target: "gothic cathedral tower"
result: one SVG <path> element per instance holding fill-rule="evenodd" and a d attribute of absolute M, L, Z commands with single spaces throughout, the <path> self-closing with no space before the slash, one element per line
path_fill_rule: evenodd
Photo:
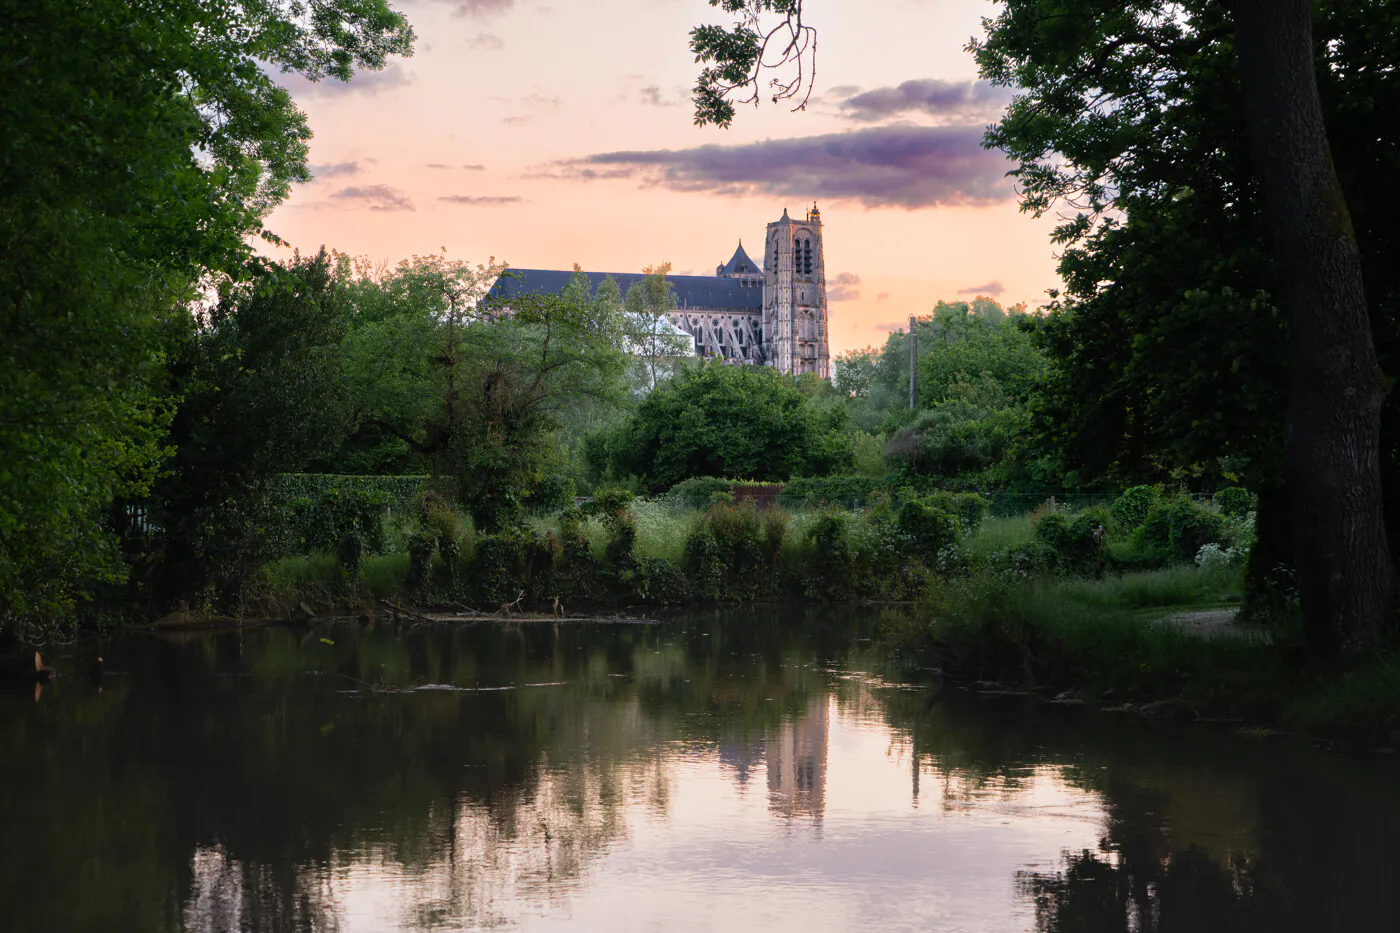
<path fill-rule="evenodd" d="M 830 378 L 827 303 L 820 213 L 814 204 L 803 222 L 791 220 L 785 208 L 781 220 L 768 224 L 765 249 L 763 299 L 763 338 L 767 348 L 767 363 L 788 374 L 814 373 L 823 379 Z"/>

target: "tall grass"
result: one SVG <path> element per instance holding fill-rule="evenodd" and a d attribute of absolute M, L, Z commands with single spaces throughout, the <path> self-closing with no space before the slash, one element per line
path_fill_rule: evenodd
<path fill-rule="evenodd" d="M 1198 604 L 1238 589 L 1238 576 L 1180 567 L 1096 581 L 1010 580 L 1006 575 L 980 575 L 936 583 L 919 614 L 891 627 L 894 643 L 957 678 L 1019 686 L 1051 696 L 1064 692 L 1092 703 L 1131 703 L 1174 715 L 1222 718 L 1375 745 L 1400 743 L 1400 645 L 1368 650 L 1329 670 L 1303 667 L 1298 620 L 1282 620 L 1271 632 L 1242 628 L 1237 637 L 1203 638 L 1141 611 L 1146 606 L 1162 607 Z"/>
<path fill-rule="evenodd" d="M 997 552 L 1031 541 L 1033 533 L 1028 514 L 1004 517 L 988 517 L 982 523 L 976 535 L 965 542 L 964 546 L 969 555 L 975 559 L 984 559 Z"/>
<path fill-rule="evenodd" d="M 685 542 L 693 523 L 694 511 L 680 512 L 654 501 L 642 500 L 633 505 L 637 520 L 637 552 L 640 556 L 660 558 L 679 564 L 684 553 Z"/>
<path fill-rule="evenodd" d="M 1070 599 L 1085 605 L 1106 608 L 1133 609 L 1206 605 L 1240 598 L 1243 591 L 1243 581 L 1240 571 L 1213 571 L 1189 565 L 1179 565 L 1158 570 L 1127 573 L 1096 580 L 1069 580 L 1058 584 L 1054 587 Z"/>

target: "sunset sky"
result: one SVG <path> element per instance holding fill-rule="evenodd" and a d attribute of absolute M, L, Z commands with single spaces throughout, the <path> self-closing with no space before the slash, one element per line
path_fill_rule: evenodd
<path fill-rule="evenodd" d="M 347 84 L 285 79 L 314 129 L 311 160 L 315 177 L 272 216 L 269 227 L 302 250 L 328 247 L 389 261 L 444 248 L 453 257 L 478 262 L 492 256 L 518 267 L 630 272 L 667 260 L 677 273 L 711 274 L 742 238 L 758 260 L 766 223 L 819 202 L 825 227 L 833 352 L 878 342 L 912 313 L 926 313 L 937 300 L 988 294 L 1005 303 L 1039 304 L 1057 283 L 1048 217 L 1038 221 L 1019 213 L 1003 156 L 979 149 L 981 135 L 1007 96 L 977 81 L 974 62 L 962 48 L 996 7 L 984 0 L 806 0 L 807 20 L 819 28 L 817 87 L 804 113 L 782 105 L 741 108 L 731 130 L 693 127 L 689 91 L 698 69 L 686 45 L 690 26 L 730 20 L 699 0 L 398 0 L 418 35 L 415 55 Z"/>

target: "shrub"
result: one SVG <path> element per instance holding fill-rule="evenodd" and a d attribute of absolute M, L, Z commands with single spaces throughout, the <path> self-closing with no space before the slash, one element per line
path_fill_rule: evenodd
<path fill-rule="evenodd" d="M 508 527 L 493 534 L 484 535 L 478 540 L 472 564 L 472 577 L 479 594 L 489 606 L 493 606 L 513 601 L 528 587 L 528 573 L 533 537 L 521 527 Z"/>
<path fill-rule="evenodd" d="M 1203 570 L 1214 573 L 1219 573 L 1242 566 L 1247 554 L 1239 548 L 1234 546 L 1222 549 L 1220 545 L 1215 543 L 1209 543 L 1201 547 L 1195 558 L 1195 564 Z"/>
<path fill-rule="evenodd" d="M 932 561 L 941 550 L 959 541 L 961 528 L 956 513 L 944 506 L 955 504 L 950 501 L 953 497 L 943 494 L 947 499 L 941 500 L 933 496 L 909 499 L 900 506 L 898 514 L 898 529 L 910 543 L 915 553 L 926 562 Z"/>
<path fill-rule="evenodd" d="M 714 502 L 714 497 L 718 494 L 730 493 L 736 481 L 732 480 L 712 477 L 697 477 L 682 481 L 669 489 L 663 497 L 682 507 L 705 508 Z"/>
<path fill-rule="evenodd" d="M 1216 492 L 1213 498 L 1213 502 L 1220 513 L 1231 519 L 1241 519 L 1248 513 L 1255 510 L 1256 504 L 1255 496 L 1247 490 L 1237 487 L 1230 487 Z"/>
<path fill-rule="evenodd" d="M 763 519 L 751 502 L 737 506 L 719 503 L 698 516 L 686 543 L 683 566 L 692 579 L 697 591 L 709 598 L 750 598 L 758 593 L 761 583 L 771 579 L 771 555 L 775 555 L 780 549 L 786 529 L 785 521 L 780 528 Z M 767 537 L 777 535 L 776 542 Z"/>
<path fill-rule="evenodd" d="M 1084 510 L 1071 516 L 1061 512 L 1049 512 L 1040 516 L 1033 526 L 1033 539 L 1051 553 L 1053 569 L 1067 572 L 1100 574 L 1104 570 L 1107 541 L 1107 529 L 1110 519 L 1109 513 L 1099 507 Z"/>
<path fill-rule="evenodd" d="M 988 562 L 989 569 L 1025 578 L 1034 577 L 1053 572 L 1058 569 L 1059 555 L 1054 549 L 1037 540 L 1021 541 L 991 555 Z"/>
<path fill-rule="evenodd" d="M 817 513 L 808 527 L 806 534 L 813 551 L 803 586 L 806 595 L 839 599 L 850 595 L 854 587 L 854 563 L 849 541 L 851 525 L 851 517 L 840 509 L 826 508 Z"/>
<path fill-rule="evenodd" d="M 1192 562 L 1203 545 L 1220 542 L 1226 533 L 1226 522 L 1220 514 L 1203 505 L 1185 497 L 1175 497 L 1160 502 L 1151 509 L 1137 533 L 1137 538 L 1141 545 L 1161 553 L 1174 561 Z"/>
<path fill-rule="evenodd" d="M 847 540 L 859 579 L 868 585 L 895 572 L 903 565 L 911 563 L 908 539 L 898 525 L 898 512 L 888 494 L 877 493 L 868 507 L 853 515 Z"/>
<path fill-rule="evenodd" d="M 595 515 L 601 520 L 609 537 L 604 553 L 605 561 L 618 572 L 630 570 L 636 561 L 637 522 L 635 514 L 630 507 L 635 498 L 629 490 L 611 488 L 597 492 L 592 500 L 581 509 L 583 515 Z"/>
<path fill-rule="evenodd" d="M 1142 525 L 1148 514 L 1161 498 L 1160 491 L 1154 486 L 1140 485 L 1126 489 L 1114 502 L 1111 507 L 1113 521 L 1119 530 L 1130 531 Z"/>
<path fill-rule="evenodd" d="M 700 598 L 717 599 L 721 594 L 725 571 L 724 562 L 720 554 L 718 544 L 704 521 L 698 521 L 686 539 L 682 561 L 682 568 L 688 579 L 692 589 Z"/>
<path fill-rule="evenodd" d="M 294 499 L 289 504 L 289 520 L 292 536 L 304 551 L 336 551 L 347 536 L 357 537 L 364 552 L 381 553 L 386 547 L 384 520 L 392 500 L 386 491 L 367 486 L 330 485 L 311 496 Z"/>

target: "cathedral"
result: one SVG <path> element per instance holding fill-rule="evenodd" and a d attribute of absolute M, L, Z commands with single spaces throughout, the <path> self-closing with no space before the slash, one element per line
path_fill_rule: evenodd
<path fill-rule="evenodd" d="M 802 220 L 792 220 L 785 209 L 781 218 L 767 226 L 762 267 L 752 261 L 741 242 L 729 261 L 717 267 L 715 276 L 668 275 L 679 306 L 669 314 L 671 322 L 693 338 L 698 356 L 772 366 L 787 374 L 811 373 L 830 379 L 827 297 L 820 213 L 815 205 Z M 562 292 L 573 275 L 572 271 L 512 269 L 495 283 L 487 298 L 507 303 L 512 296 L 524 293 L 548 294 Z M 605 278 L 612 277 L 624 293 L 644 276 L 637 273 L 588 273 L 589 284 L 594 290 Z"/>

